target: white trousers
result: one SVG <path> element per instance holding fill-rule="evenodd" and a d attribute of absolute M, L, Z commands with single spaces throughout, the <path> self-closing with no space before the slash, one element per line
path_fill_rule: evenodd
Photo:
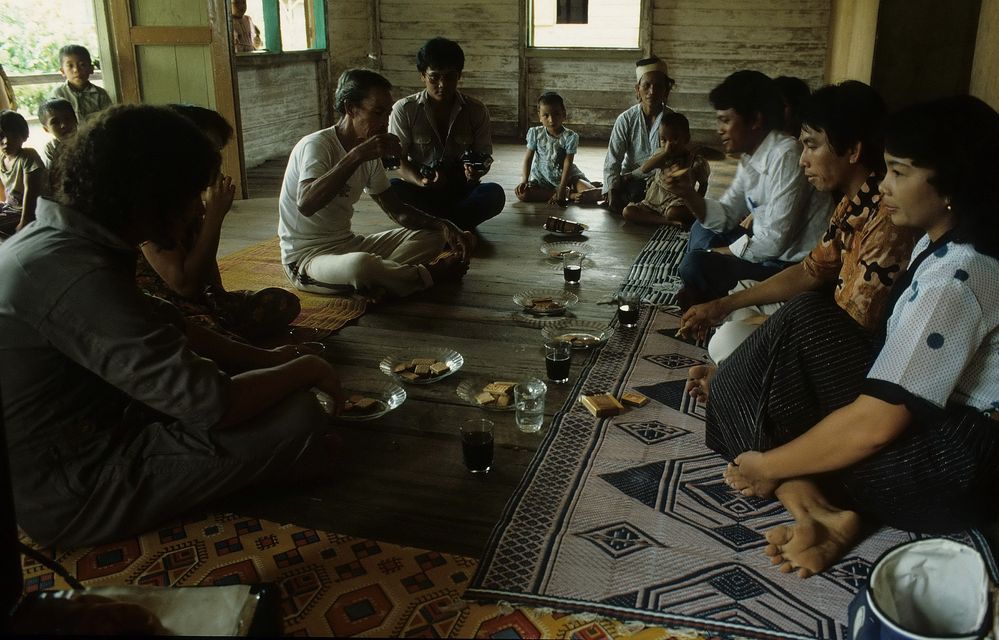
<path fill-rule="evenodd" d="M 762 305 L 746 307 L 732 312 L 716 330 L 708 344 L 708 352 L 711 359 L 718 365 L 731 355 L 739 345 L 749 337 L 759 326 L 765 318 L 775 313 L 785 303 L 770 303 Z M 760 282 L 753 280 L 740 280 L 730 293 L 751 288 Z"/>
<path fill-rule="evenodd" d="M 405 296 L 433 285 L 432 277 L 424 265 L 439 255 L 444 247 L 444 237 L 438 230 L 412 230 L 400 228 L 365 236 L 358 235 L 331 248 L 329 253 L 318 254 L 299 263 L 297 277 L 287 269 L 289 277 L 299 290 L 321 294 L 342 293 L 348 285 L 360 292 L 378 297 L 385 293 L 395 296 Z"/>

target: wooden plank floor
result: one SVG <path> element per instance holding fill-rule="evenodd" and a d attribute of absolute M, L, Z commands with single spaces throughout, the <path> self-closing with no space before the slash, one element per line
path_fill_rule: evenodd
<path fill-rule="evenodd" d="M 328 356 L 340 371 L 346 387 L 362 388 L 385 379 L 377 364 L 387 354 L 419 345 L 451 347 L 465 356 L 464 369 L 436 384 L 406 387 L 410 397 L 401 407 L 373 423 L 334 423 L 331 428 L 342 440 L 343 453 L 335 463 L 338 478 L 331 486 L 246 492 L 223 505 L 254 515 L 335 532 L 478 557 L 510 496 L 518 484 L 555 412 L 563 404 L 586 359 L 575 354 L 569 384 L 549 384 L 545 426 L 539 435 L 518 432 L 512 413 L 487 412 L 464 404 L 454 390 L 468 375 L 496 379 L 545 378 L 541 330 L 515 322 L 512 295 L 531 287 L 563 288 L 561 270 L 538 251 L 541 242 L 559 240 L 540 229 L 547 215 L 555 214 L 587 223 L 588 257 L 593 265 L 584 268 L 575 315 L 581 319 L 611 321 L 613 307 L 596 304 L 615 293 L 652 229 L 629 224 L 598 207 L 558 209 L 516 202 L 512 190 L 518 181 L 523 149 L 521 144 L 498 144 L 490 179 L 505 185 L 508 203 L 502 215 L 479 226 L 480 241 L 467 276 L 461 284 L 438 286 L 409 298 L 373 305 L 360 320 L 328 339 Z M 276 197 L 284 162 L 279 159 L 247 172 L 253 199 L 237 202 L 225 222 L 220 256 L 276 235 Z M 487 417 L 496 423 L 494 469 L 488 474 L 470 475 L 463 466 L 457 427 L 465 419 Z M 354 217 L 355 230 L 365 234 L 394 226 L 369 198 L 362 198 Z M 576 162 L 591 178 L 599 179 L 605 147 L 594 146 L 581 149 Z M 714 177 L 710 193 L 720 193 L 732 178 L 734 161 L 712 162 Z"/>

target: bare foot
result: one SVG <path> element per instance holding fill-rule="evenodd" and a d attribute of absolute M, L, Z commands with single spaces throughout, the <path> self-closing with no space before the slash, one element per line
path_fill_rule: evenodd
<path fill-rule="evenodd" d="M 806 480 L 795 480 L 785 484 L 805 482 L 812 486 L 805 491 L 812 491 L 820 497 L 817 501 L 809 497 L 801 498 L 800 494 L 787 502 L 783 502 L 788 496 L 782 495 L 783 485 L 778 491 L 778 496 L 795 518 L 795 524 L 776 527 L 765 534 L 769 545 L 764 549 L 774 565 L 779 565 L 781 572 L 788 573 L 797 570 L 799 577 L 807 578 L 826 569 L 840 558 L 853 544 L 860 532 L 861 522 L 859 515 L 855 512 L 836 508 L 823 499 L 814 484 Z"/>
<path fill-rule="evenodd" d="M 708 399 L 710 382 L 717 370 L 717 366 L 704 364 L 691 367 L 688 371 L 688 376 L 685 388 L 685 392 L 695 399 L 706 404 Z"/>
<path fill-rule="evenodd" d="M 779 481 L 765 480 L 750 480 L 742 471 L 739 465 L 729 463 L 726 469 L 723 473 L 723 477 L 727 485 L 733 489 L 740 492 L 741 495 L 768 498 L 773 497 L 776 489 L 780 485 Z"/>
<path fill-rule="evenodd" d="M 451 252 L 437 258 L 429 264 L 425 265 L 434 283 L 453 282 L 459 282 L 468 270 L 468 263 L 462 261 L 456 252 Z"/>

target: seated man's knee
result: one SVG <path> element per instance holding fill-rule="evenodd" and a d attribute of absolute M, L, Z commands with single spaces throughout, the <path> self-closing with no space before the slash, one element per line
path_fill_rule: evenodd
<path fill-rule="evenodd" d="M 280 413 L 282 420 L 287 426 L 288 437 L 305 437 L 325 429 L 327 425 L 327 416 L 321 407 L 314 393 L 306 390 L 299 390 L 294 392 L 279 403 Z"/>
<path fill-rule="evenodd" d="M 486 199 L 491 209 L 495 209 L 496 213 L 502 210 L 506 202 L 506 198 L 505 191 L 502 186 L 496 183 L 482 183 L 479 188 Z"/>
<path fill-rule="evenodd" d="M 384 271 L 383 259 L 373 254 L 364 252 L 357 252 L 343 256 L 344 263 L 342 268 L 350 284 L 360 291 L 379 285 L 380 278 Z"/>
<path fill-rule="evenodd" d="M 702 278 L 702 274 L 706 264 L 709 259 L 710 253 L 704 250 L 694 250 L 683 257 L 678 267 L 678 276 L 686 283 L 699 282 Z"/>

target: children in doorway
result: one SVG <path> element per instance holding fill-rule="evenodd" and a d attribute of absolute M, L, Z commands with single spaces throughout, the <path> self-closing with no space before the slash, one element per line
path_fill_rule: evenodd
<path fill-rule="evenodd" d="M 67 81 L 52 92 L 50 98 L 63 98 L 72 104 L 78 121 L 82 123 L 98 112 L 112 105 L 109 94 L 102 88 L 88 81 L 95 69 L 89 51 L 81 45 L 73 44 L 62 47 L 59 52 L 60 73 Z"/>
<path fill-rule="evenodd" d="M 670 224 L 689 227 L 695 218 L 681 196 L 670 190 L 666 185 L 667 178 L 688 171 L 698 193 L 702 198 L 707 192 L 710 167 L 703 157 L 690 148 L 690 131 L 688 119 L 680 113 L 670 112 L 663 114 L 659 130 L 660 149 L 642 164 L 641 171 L 646 173 L 655 172 L 649 181 L 645 198 L 642 202 L 629 204 L 623 209 L 623 216 L 627 221 L 645 224 Z"/>
<path fill-rule="evenodd" d="M 38 196 L 47 193 L 48 189 L 47 171 L 37 151 L 23 146 L 29 135 L 28 125 L 24 117 L 14 111 L 6 110 L 0 113 L 0 181 L 2 188 L 0 195 L 0 239 L 9 237 L 33 220 Z"/>
<path fill-rule="evenodd" d="M 67 99 L 48 99 L 40 105 L 37 113 L 39 121 L 42 125 L 45 132 L 50 134 L 54 137 L 46 146 L 44 150 L 44 159 L 47 166 L 51 168 L 56 153 L 61 143 L 77 132 L 78 121 L 71 103 Z"/>
<path fill-rule="evenodd" d="M 541 125 L 527 130 L 527 152 L 524 159 L 521 182 L 515 189 L 515 196 L 522 202 L 544 202 L 564 206 L 567 200 L 579 203 L 595 203 L 601 198 L 600 183 L 592 184 L 573 162 L 578 147 L 579 137 L 577 133 L 563 126 L 567 113 L 563 98 L 555 92 L 545 92 L 538 100 L 538 117 Z"/>
<path fill-rule="evenodd" d="M 251 52 L 263 48 L 260 30 L 246 13 L 247 9 L 247 0 L 231 0 L 230 6 L 232 22 L 234 52 L 239 53 Z"/>

